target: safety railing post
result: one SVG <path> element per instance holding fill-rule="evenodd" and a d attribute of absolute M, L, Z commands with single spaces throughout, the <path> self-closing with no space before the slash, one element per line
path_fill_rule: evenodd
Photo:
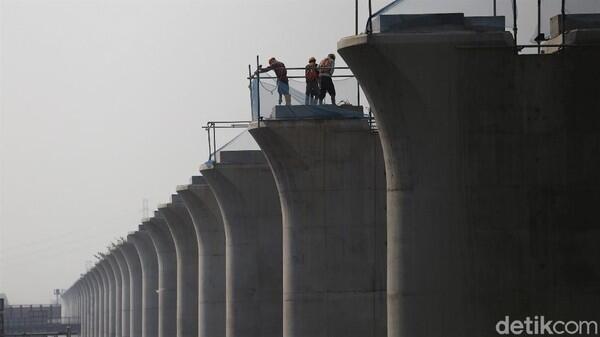
<path fill-rule="evenodd" d="M 249 87 L 250 93 L 251 111 L 251 119 L 253 118 L 254 112 L 254 101 L 252 83 L 252 73 L 251 66 L 249 63 L 248 68 L 248 73 Z"/>
<path fill-rule="evenodd" d="M 207 125 L 206 129 L 208 138 L 209 157 L 209 161 L 211 161 L 213 160 L 212 155 L 212 147 L 210 131 L 210 122 L 208 122 Z"/>
<path fill-rule="evenodd" d="M 518 15 L 517 0 L 513 0 L 513 22 L 514 28 L 513 26 L 513 31 L 515 42 L 515 50 L 517 54 L 518 52 L 518 47 L 517 49 L 518 43 L 518 23 L 517 18 L 518 20 Z"/>
<path fill-rule="evenodd" d="M 567 28 L 566 30 L 566 0 L 562 0 L 561 7 L 561 32 L 562 34 L 561 49 L 564 49 L 565 45 L 565 40 Z"/>
<path fill-rule="evenodd" d="M 217 161 L 216 154 L 217 149 L 216 142 L 216 123 L 213 122 L 212 124 L 213 134 L 213 156 L 214 156 L 213 160 Z"/>
<path fill-rule="evenodd" d="M 357 0 L 355 0 L 355 35 L 358 35 L 358 30 L 359 14 L 359 10 L 358 5 L 359 7 L 359 1 Z"/>
<path fill-rule="evenodd" d="M 258 54 L 256 57 L 257 71 L 256 75 L 257 87 L 257 94 L 256 92 L 257 98 L 257 126 L 260 127 L 261 113 L 260 91 L 260 70 L 259 72 L 260 64 L 260 59 Z"/>
<path fill-rule="evenodd" d="M 541 54 L 541 0 L 538 0 L 537 16 L 538 28 L 536 41 L 538 46 L 537 51 L 538 49 L 538 55 Z"/>
<path fill-rule="evenodd" d="M 372 10 L 372 1 L 370 0 L 368 2 L 368 11 L 369 15 L 368 22 L 368 29 L 367 33 L 372 33 L 372 15 L 373 17 Z"/>

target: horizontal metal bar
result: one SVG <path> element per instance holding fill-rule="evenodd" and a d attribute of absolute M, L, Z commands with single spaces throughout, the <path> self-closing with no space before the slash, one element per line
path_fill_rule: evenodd
<path fill-rule="evenodd" d="M 292 67 L 290 68 L 286 67 L 287 70 L 306 70 L 306 68 L 304 67 Z M 347 67 L 335 67 L 332 69 L 337 70 L 348 70 L 351 68 Z"/>
<path fill-rule="evenodd" d="M 286 66 L 286 70 L 292 70 L 290 71 L 301 70 L 306 70 L 306 68 L 295 68 L 297 67 L 287 68 Z M 333 70 L 352 70 L 348 67 L 334 67 Z M 250 80 L 256 78 L 257 76 L 256 74 L 252 74 L 252 75 L 246 78 Z M 268 78 L 270 77 L 266 77 L 260 76 L 260 78 Z M 294 78 L 291 76 L 287 76 L 292 78 Z M 302 77 L 304 77 L 303 75 Z"/>
<path fill-rule="evenodd" d="M 207 128 L 209 127 L 202 127 L 205 129 L 221 129 L 238 128 L 246 128 L 250 125 L 239 126 L 241 125 L 232 125 L 230 126 L 221 126 L 213 127 Z"/>
<path fill-rule="evenodd" d="M 330 77 L 335 78 L 355 78 L 355 76 L 353 75 L 333 75 Z M 266 76 L 268 77 L 261 76 L 260 79 L 277 79 L 277 77 L 275 76 Z M 288 76 L 288 78 L 297 79 L 295 78 L 300 78 L 304 79 L 306 77 L 304 76 Z M 251 80 L 255 78 L 256 77 L 251 77 L 253 78 L 246 78 L 250 80 Z"/>
<path fill-rule="evenodd" d="M 533 48 L 538 48 L 538 45 L 534 45 L 500 46 L 468 46 L 458 46 L 455 48 L 464 49 L 513 49 L 518 48 L 516 49 Z M 575 45 L 569 45 L 543 44 L 539 47 L 559 48 L 557 47 L 565 48 L 596 47 L 600 47 L 600 44 L 596 45 L 592 45 L 588 44 L 584 45 L 583 44 Z"/>

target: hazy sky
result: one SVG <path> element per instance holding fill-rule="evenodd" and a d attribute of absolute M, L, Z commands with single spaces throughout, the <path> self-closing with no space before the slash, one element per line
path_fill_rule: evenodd
<path fill-rule="evenodd" d="M 178 184 L 185 184 L 207 158 L 206 134 L 201 127 L 209 120 L 245 120 L 250 118 L 247 67 L 259 53 L 264 64 L 269 56 L 276 56 L 290 66 L 303 66 L 310 55 L 320 58 L 335 50 L 339 38 L 354 34 L 354 0 L 232 0 L 228 1 L 146 0 L 0 0 L 1 39 L 0 44 L 0 293 L 5 292 L 12 303 L 48 303 L 54 288 L 68 288 L 85 269 L 86 262 L 113 241 L 136 228 L 142 216 L 142 199 L 148 198 L 151 213 L 159 203 L 167 202 Z M 366 0 L 361 0 L 361 31 L 366 17 Z M 372 0 L 376 10 L 388 0 Z M 481 0 L 463 0 L 456 3 L 481 3 Z M 532 12 L 524 7 L 522 16 Z"/>

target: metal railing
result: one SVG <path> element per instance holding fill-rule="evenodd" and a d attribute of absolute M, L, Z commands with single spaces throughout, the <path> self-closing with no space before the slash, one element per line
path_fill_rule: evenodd
<path fill-rule="evenodd" d="M 207 131 L 208 147 L 208 161 L 213 162 L 217 160 L 216 156 L 217 152 L 226 147 L 228 143 L 222 146 L 218 146 L 217 130 L 228 129 L 247 129 L 252 121 L 210 121 L 202 128 Z M 366 119 L 372 133 L 378 134 L 378 130 L 376 120 L 370 108 L 363 118 Z M 294 120 L 296 119 L 277 119 L 277 121 L 287 121 Z M 258 121 L 257 122 L 257 127 L 261 127 Z"/>
<path fill-rule="evenodd" d="M 202 128 L 207 131 L 208 145 L 208 152 L 209 156 L 208 161 L 213 161 L 217 159 L 215 157 L 218 150 L 217 143 L 217 134 L 216 136 L 217 129 L 247 129 L 251 121 L 210 121 Z"/>
<path fill-rule="evenodd" d="M 248 64 L 248 77 L 251 100 L 251 105 L 252 109 L 256 110 L 256 117 L 253 112 L 252 120 L 256 120 L 260 123 L 263 117 L 261 114 L 261 105 L 262 103 L 260 97 L 261 80 L 274 80 L 278 77 L 267 75 L 261 75 L 266 73 L 259 72 L 262 68 L 259 55 L 256 56 L 256 67 L 253 71 L 252 65 Z M 287 72 L 293 74 L 286 77 L 289 79 L 305 79 L 305 75 L 306 67 L 286 67 Z M 349 67 L 335 67 L 332 69 L 345 72 L 347 73 L 332 75 L 331 78 L 344 79 L 357 78 L 351 72 Z M 356 102 L 359 107 L 361 103 L 361 92 L 360 85 L 357 80 L 356 87 Z M 256 80 L 258 84 L 256 87 L 257 92 L 253 92 L 253 81 Z M 294 73 L 301 73 L 301 74 L 294 75 Z M 254 99 L 256 99 L 256 108 L 255 105 Z"/>
<path fill-rule="evenodd" d="M 542 43 L 548 40 L 542 31 L 542 16 L 543 0 L 537 0 L 537 33 L 535 39 L 535 44 L 518 44 L 519 29 L 518 25 L 519 11 L 519 0 L 512 0 L 512 11 L 513 25 L 512 29 L 515 43 L 514 48 L 516 53 L 518 53 L 525 49 L 537 48 L 537 54 L 542 54 L 542 47 L 559 48 L 559 50 L 572 46 L 566 45 L 564 37 L 560 44 L 544 44 Z M 367 24 L 365 30 L 366 34 L 373 34 L 373 19 L 391 7 L 399 3 L 395 0 L 373 14 L 372 8 L 372 0 L 368 0 L 368 12 Z M 564 33 L 566 29 L 567 11 L 566 9 L 568 0 L 561 0 L 560 5 L 560 13 L 561 27 Z M 491 0 L 491 16 L 498 16 L 497 0 Z M 357 6 L 357 14 L 358 12 L 358 4 Z M 356 29 L 357 33 L 358 35 L 358 29 Z"/>

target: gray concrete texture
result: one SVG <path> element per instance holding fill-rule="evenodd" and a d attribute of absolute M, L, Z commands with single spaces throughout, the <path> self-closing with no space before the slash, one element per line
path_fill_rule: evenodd
<path fill-rule="evenodd" d="M 444 32 L 437 34 L 387 34 L 351 37 L 338 42 L 339 51 L 359 80 L 373 108 L 381 136 L 387 173 L 388 255 L 388 336 L 495 336 L 495 324 L 506 316 L 523 317 L 541 314 L 561 320 L 593 320 L 591 308 L 600 301 L 600 259 L 600 233 L 597 228 L 597 206 L 600 199 L 600 159 L 598 152 L 600 141 L 600 96 L 598 90 L 600 48 L 588 45 L 571 48 L 549 55 L 516 55 L 511 47 L 514 43 L 509 33 Z"/>
<path fill-rule="evenodd" d="M 221 162 L 203 166 L 201 171 L 218 201 L 223 219 L 226 236 L 226 297 L 227 301 L 226 318 L 226 337 L 280 337 L 282 333 L 282 278 L 281 217 L 279 198 L 273 177 L 261 151 L 244 151 L 228 153 L 224 150 L 221 154 Z"/>
<path fill-rule="evenodd" d="M 103 336 L 104 331 L 102 322 L 103 320 L 103 302 L 102 283 L 97 266 L 94 266 L 90 272 L 93 280 L 94 288 L 94 310 L 93 308 L 94 315 L 93 326 L 94 336 L 97 337 Z"/>
<path fill-rule="evenodd" d="M 193 223 L 183 203 L 177 195 L 172 195 L 172 203 L 159 205 L 158 212 L 164 220 L 173 239 L 177 257 L 176 261 L 177 265 L 177 306 L 176 310 L 177 328 L 177 337 L 197 337 L 198 333 L 198 252 L 196 234 Z"/>
<path fill-rule="evenodd" d="M 115 323 L 116 311 L 116 286 L 115 281 L 114 274 L 106 256 L 103 256 L 103 258 L 98 264 L 102 272 L 103 280 L 106 284 L 105 291 L 106 292 L 104 296 L 105 300 L 104 314 L 106 315 L 105 322 L 105 331 L 107 331 L 107 337 L 115 337 L 116 329 Z"/>
<path fill-rule="evenodd" d="M 190 185 L 178 187 L 177 191 L 183 201 L 195 227 L 198 245 L 198 337 L 225 336 L 226 317 L 225 286 L 226 281 L 225 264 L 226 259 L 225 252 L 225 235 L 223 222 L 218 203 L 204 178 L 200 176 L 194 176 Z"/>
<path fill-rule="evenodd" d="M 172 337 L 177 335 L 177 260 L 174 241 L 166 224 L 162 218 L 158 217 L 154 217 L 143 222 L 144 230 L 148 232 L 154 244 L 158 257 L 158 270 L 159 274 L 158 281 L 158 333 L 159 337 Z"/>
<path fill-rule="evenodd" d="M 121 323 L 122 319 L 122 280 L 120 270 L 117 263 L 116 259 L 112 251 L 106 257 L 111 269 L 114 280 L 114 297 L 114 328 L 116 337 L 122 337 Z"/>
<path fill-rule="evenodd" d="M 128 234 L 127 241 L 122 244 L 119 249 L 125 259 L 129 273 L 130 285 L 130 317 L 129 321 L 130 327 L 130 337 L 141 337 L 142 335 L 143 293 L 143 285 L 141 263 L 137 250 L 131 242 L 131 235 Z"/>
<path fill-rule="evenodd" d="M 114 256 L 117 263 L 121 279 L 122 279 L 121 296 L 121 311 L 116 313 L 121 316 L 121 331 L 120 335 L 123 337 L 130 337 L 131 332 L 130 329 L 130 316 L 131 312 L 130 305 L 130 278 L 128 266 L 125 258 L 122 252 L 122 244 L 119 244 L 113 251 Z"/>
<path fill-rule="evenodd" d="M 321 111 L 315 106 L 311 120 L 267 120 L 251 125 L 250 132 L 265 153 L 277 183 L 283 216 L 283 335 L 287 337 L 323 337 L 334 336 L 357 337 L 386 335 L 385 281 L 386 275 L 386 256 L 385 173 L 379 136 L 372 133 L 366 119 L 318 119 Z"/>
<path fill-rule="evenodd" d="M 141 337 L 158 337 L 158 295 L 156 291 L 158 288 L 158 265 L 156 249 L 149 235 L 143 230 L 143 226 L 140 224 L 140 230 L 127 237 L 134 246 L 138 254 L 140 262 L 142 279 L 142 311 L 141 326 L 142 330 Z"/>

